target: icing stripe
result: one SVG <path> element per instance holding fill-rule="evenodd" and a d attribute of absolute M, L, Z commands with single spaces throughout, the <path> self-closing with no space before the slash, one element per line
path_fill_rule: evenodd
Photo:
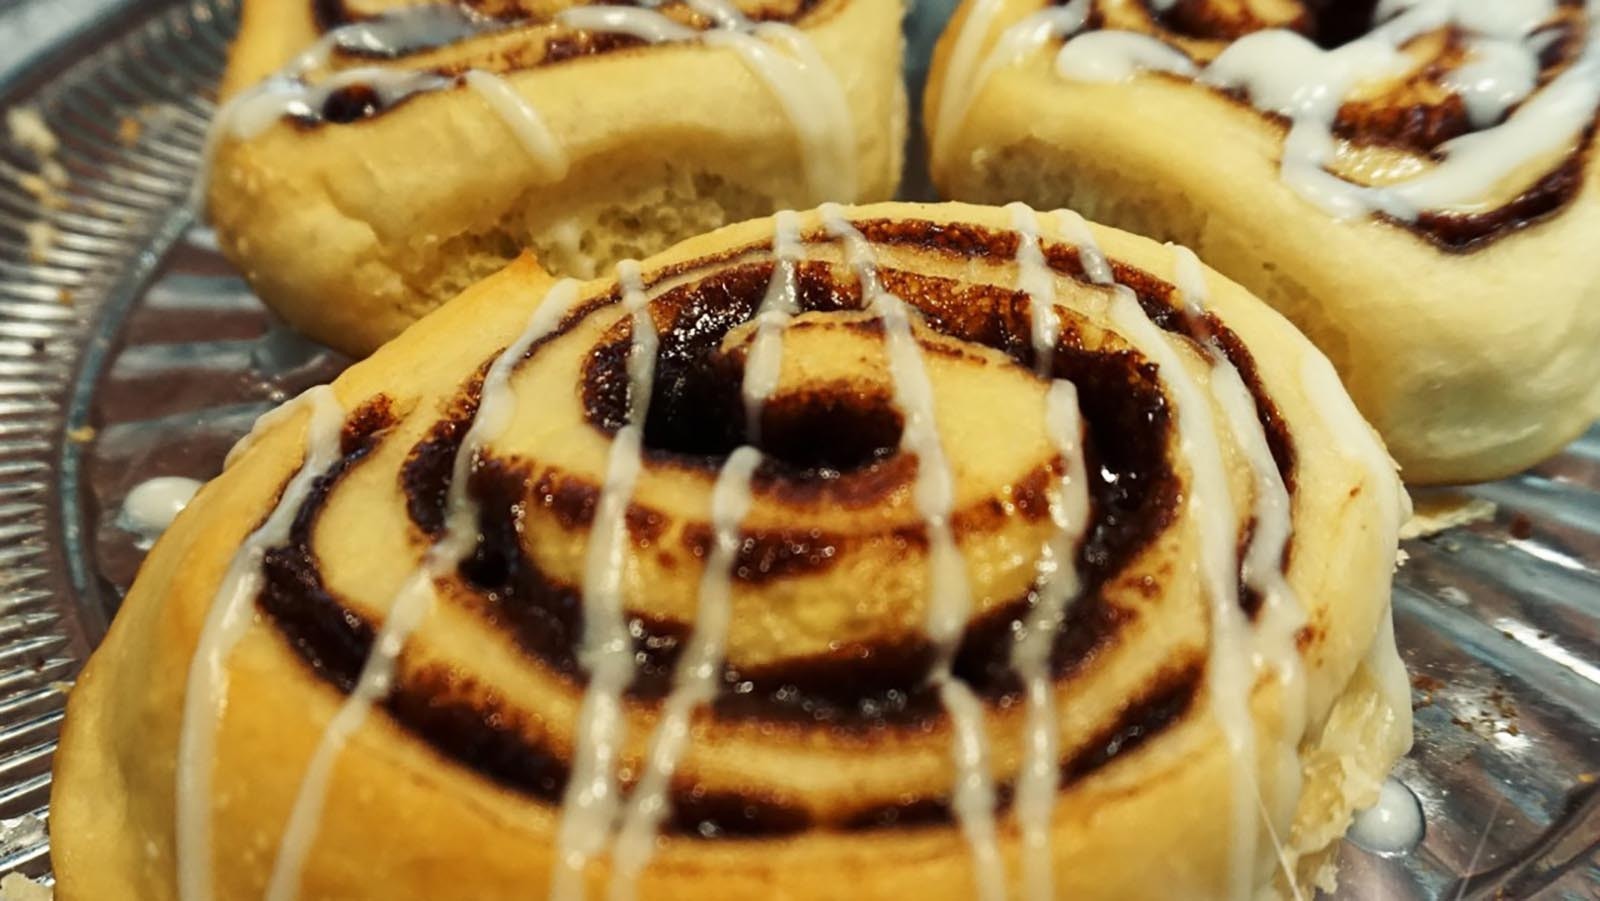
<path fill-rule="evenodd" d="M 1200 544 L 1199 576 L 1210 613 L 1210 646 L 1206 671 L 1210 709 L 1226 744 L 1231 764 L 1230 834 L 1227 897 L 1247 898 L 1253 879 L 1252 868 L 1256 847 L 1255 729 L 1249 705 L 1253 679 L 1247 622 L 1239 608 L 1234 540 L 1236 517 L 1210 403 L 1166 337 L 1143 310 L 1131 289 L 1115 283 L 1109 313 L 1114 326 L 1157 365 L 1176 402 L 1180 455 L 1191 464 L 1189 502 Z M 1104 259 L 1077 214 L 1063 211 L 1061 220 L 1088 241 L 1079 245 L 1081 256 Z"/>
<path fill-rule="evenodd" d="M 233 557 L 208 610 L 187 675 L 176 766 L 175 835 L 179 898 L 183 901 L 206 901 L 214 896 L 214 862 L 212 847 L 216 739 L 228 696 L 227 660 L 252 623 L 252 605 L 263 583 L 262 562 L 268 549 L 284 542 L 301 505 L 317 479 L 339 459 L 344 413 L 331 387 L 319 385 L 259 419 L 249 436 L 229 455 L 231 460 L 265 431 L 310 407 L 303 460 L 263 524 L 247 537 Z"/>
<path fill-rule="evenodd" d="M 365 721 L 374 704 L 390 691 L 399 655 L 412 634 L 430 612 L 435 600 L 435 581 L 451 577 L 478 542 L 477 507 L 468 487 L 472 466 L 480 450 L 509 427 L 517 397 L 510 383 L 513 371 L 535 341 L 554 330 L 577 299 L 577 282 L 564 280 L 553 285 L 539 304 L 522 333 L 493 361 L 483 381 L 479 404 L 453 463 L 446 507 L 446 528 L 394 598 L 355 686 L 323 733 L 304 774 L 274 861 L 266 897 L 270 901 L 289 901 L 297 896 L 301 873 L 317 831 L 334 768 L 348 740 Z"/>
<path fill-rule="evenodd" d="M 1053 6 L 1032 14 L 1004 31 L 988 54 L 983 54 L 983 44 L 1005 2 L 1001 0 L 979 0 L 967 13 L 950 55 L 934 123 L 931 157 L 936 171 L 948 159 L 959 127 L 966 121 L 975 98 L 996 71 L 1015 64 L 1051 40 L 1077 31 L 1086 23 L 1091 6 L 1090 0 L 1072 0 L 1061 6 Z"/>
<path fill-rule="evenodd" d="M 781 374 L 783 333 L 791 320 L 799 311 L 796 264 L 801 256 L 798 216 L 792 211 L 786 210 L 776 214 L 773 244 L 774 271 L 756 318 L 758 324 L 748 352 L 741 389 L 745 407 L 748 441 L 759 443 L 761 409 L 777 386 Z"/>
<path fill-rule="evenodd" d="M 926 629 L 938 652 L 928 680 L 938 687 L 954 733 L 953 757 L 957 772 L 951 803 L 973 853 L 977 895 L 986 901 L 1005 898 L 1005 876 L 996 838 L 995 794 L 982 706 L 967 685 L 954 677 L 951 670 L 956 647 L 972 606 L 965 562 L 951 532 L 950 516 L 954 503 L 953 476 L 937 430 L 931 384 L 904 302 L 883 289 L 870 245 L 834 203 L 819 208 L 825 229 L 844 244 L 847 262 L 861 282 L 865 305 L 882 321 L 896 403 L 905 417 L 901 448 L 919 460 L 912 496 L 927 526 L 930 588 Z"/>
<path fill-rule="evenodd" d="M 553 181 L 566 176 L 570 163 L 569 158 L 538 111 L 504 77 L 487 71 L 474 69 L 465 73 L 464 78 L 466 85 L 479 94 L 514 133 L 532 158 L 543 168 L 546 178 Z"/>
<path fill-rule="evenodd" d="M 1229 431 L 1251 470 L 1253 490 L 1252 534 L 1243 555 L 1241 573 L 1244 583 L 1261 597 L 1261 607 L 1253 638 L 1253 659 L 1281 682 L 1282 739 L 1274 749 L 1274 781 L 1287 787 L 1275 793 L 1283 801 L 1278 810 L 1267 812 L 1269 833 L 1276 847 L 1284 876 L 1297 898 L 1300 893 L 1272 823 L 1290 824 L 1300 792 L 1301 776 L 1298 746 L 1306 727 L 1306 688 L 1304 667 L 1296 638 L 1307 620 L 1304 607 L 1282 569 L 1292 533 L 1292 501 L 1269 445 L 1256 404 L 1242 378 L 1213 337 L 1203 342 L 1212 362 L 1210 390 L 1224 416 Z M 1172 244 L 1175 281 L 1187 313 L 1194 320 L 1204 315 L 1208 298 L 1203 267 L 1189 248 Z"/>
<path fill-rule="evenodd" d="M 1023 759 L 1017 781 L 1015 806 L 1022 833 L 1023 883 L 1027 898 L 1046 901 L 1055 897 L 1050 830 L 1060 782 L 1060 743 L 1049 657 L 1068 610 L 1082 589 L 1076 566 L 1076 551 L 1090 520 L 1087 476 L 1080 438 L 1082 427 L 1075 386 L 1065 380 L 1052 381 L 1046 397 L 1046 427 L 1063 463 L 1064 471 L 1049 505 L 1056 530 L 1043 549 L 1039 562 L 1040 581 L 1035 602 L 1014 647 L 1012 664 L 1022 682 L 1027 704 Z M 1054 274 L 1041 251 L 1037 213 L 1025 205 L 1016 202 L 1008 206 L 1018 233 L 1018 288 L 1029 296 L 1036 371 L 1048 378 L 1053 370 L 1052 356 L 1059 337 Z"/>
<path fill-rule="evenodd" d="M 713 489 L 711 517 L 715 538 L 703 571 L 693 635 L 675 670 L 673 690 L 665 701 L 640 781 L 630 796 L 617 841 L 613 863 L 612 901 L 629 901 L 635 896 L 638 876 L 652 856 L 661 821 L 667 813 L 669 782 L 687 745 L 693 712 L 714 698 L 721 673 L 726 637 L 731 618 L 732 570 L 740 543 L 740 526 L 752 503 L 751 479 L 762 455 L 750 446 L 735 449 L 722 468 Z"/>
<path fill-rule="evenodd" d="M 558 13 L 557 20 L 581 30 L 619 32 L 653 43 L 683 41 L 698 38 L 710 46 L 726 47 L 736 53 L 751 73 L 765 85 L 779 103 L 800 140 L 808 190 L 813 202 L 836 198 L 853 198 L 859 188 L 853 119 L 840 82 L 803 31 L 785 23 L 753 23 L 734 6 L 721 0 L 691 0 L 690 6 L 714 21 L 716 27 L 704 32 L 694 31 L 652 9 L 618 6 L 582 7 Z M 772 38 L 789 51 L 782 54 L 760 38 Z"/>
<path fill-rule="evenodd" d="M 618 810 L 619 790 L 615 770 L 627 728 L 621 695 L 636 673 L 634 647 L 626 619 L 621 588 L 627 543 L 626 513 L 642 466 L 641 448 L 644 422 L 648 413 L 658 350 L 658 338 L 644 293 L 638 262 L 622 261 L 616 269 L 624 307 L 631 317 L 633 341 L 628 358 L 628 421 L 614 436 L 587 548 L 582 586 L 583 634 L 579 656 L 590 678 L 574 731 L 575 739 L 571 774 L 564 794 L 551 898 L 575 899 L 584 897 L 583 874 L 589 860 L 606 848 Z"/>
<path fill-rule="evenodd" d="M 1080 439 L 1082 427 L 1075 387 L 1059 379 L 1048 389 L 1046 419 L 1049 432 L 1066 466 L 1049 510 L 1057 531 L 1042 552 L 1039 565 L 1041 578 L 1037 599 L 1014 650 L 1013 665 L 1022 680 L 1027 701 L 1023 763 L 1017 781 L 1015 804 L 1023 838 L 1023 876 L 1027 897 L 1041 901 L 1055 898 L 1050 830 L 1060 782 L 1059 722 L 1056 714 L 1050 655 L 1068 609 L 1077 599 L 1082 585 L 1075 568 L 1076 551 L 1089 522 L 1088 481 Z"/>

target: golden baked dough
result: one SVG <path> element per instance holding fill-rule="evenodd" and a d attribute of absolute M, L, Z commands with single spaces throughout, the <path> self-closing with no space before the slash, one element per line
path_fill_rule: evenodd
<path fill-rule="evenodd" d="M 208 207 L 224 252 L 268 305 L 296 329 L 345 352 L 363 356 L 433 308 L 530 248 L 554 274 L 589 277 L 626 257 L 641 257 L 730 222 L 821 202 L 887 200 L 899 181 L 906 127 L 899 0 L 691 0 L 649 9 L 552 0 L 435 5 L 388 0 L 247 0 L 222 93 L 233 101 L 218 116 Z M 274 76 L 310 47 L 303 80 Z M 718 24 L 711 13 L 737 17 Z"/>
<path fill-rule="evenodd" d="M 72 695 L 51 799 L 55 862 L 63 901 L 175 898 L 181 877 L 194 897 L 384 899 L 602 897 L 608 882 L 649 898 L 1197 898 L 1290 895 L 1274 841 L 1302 887 L 1327 883 L 1335 843 L 1410 741 L 1409 691 L 1389 627 L 1388 593 L 1405 499 L 1391 462 L 1321 356 L 1286 320 L 1182 251 L 1059 213 L 949 205 L 881 204 L 740 223 L 585 284 L 554 280 L 527 256 L 458 297 L 339 378 L 270 415 L 161 539 Z"/>
<path fill-rule="evenodd" d="M 936 182 L 943 195 L 961 200 L 1068 206 L 1095 220 L 1185 245 L 1294 321 L 1332 359 L 1358 405 L 1381 433 L 1409 483 L 1465 482 L 1502 477 L 1540 461 L 1587 428 L 1600 411 L 1600 258 L 1588 248 L 1600 230 L 1600 201 L 1591 145 L 1600 81 L 1600 47 L 1583 4 L 1528 0 L 1397 0 L 1378 5 L 1394 16 L 1372 31 L 1372 4 L 1273 0 L 1078 0 L 1057 6 L 1040 0 L 968 0 L 941 39 L 925 100 Z"/>

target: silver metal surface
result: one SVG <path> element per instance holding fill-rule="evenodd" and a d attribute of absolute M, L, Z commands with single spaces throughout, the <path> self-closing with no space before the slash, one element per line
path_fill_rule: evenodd
<path fill-rule="evenodd" d="M 134 8 L 143 18 L 110 39 L 78 27 L 76 49 L 37 55 L 34 65 L 56 67 L 47 80 L 0 68 L 0 107 L 28 104 L 42 115 L 63 144 L 56 157 L 71 177 L 61 206 L 43 203 L 21 185 L 40 162 L 0 141 L 0 827 L 0 870 L 48 873 L 47 841 L 33 819 L 48 821 L 49 767 L 68 681 L 100 637 L 143 556 L 138 537 L 117 527 L 116 512 L 131 487 L 157 474 L 208 478 L 219 470 L 225 450 L 267 406 L 337 373 L 345 361 L 276 327 L 183 209 L 234 16 L 234 0 L 192 0 Z M 1397 775 L 1419 796 L 1426 815 L 1426 838 L 1411 853 L 1387 858 L 1346 847 L 1339 898 L 1600 898 L 1600 430 L 1527 475 L 1469 491 L 1498 505 L 1493 519 L 1406 544 L 1411 560 L 1400 572 L 1395 600 L 1398 639 L 1414 680 L 1418 739 Z M 911 78 L 917 78 L 950 0 L 923 0 L 913 12 Z M 43 221 L 54 230 L 49 245 L 30 247 L 29 224 Z"/>

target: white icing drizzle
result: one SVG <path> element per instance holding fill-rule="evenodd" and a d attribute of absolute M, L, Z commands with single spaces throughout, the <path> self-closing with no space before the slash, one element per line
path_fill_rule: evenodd
<path fill-rule="evenodd" d="M 985 901 L 998 901 L 1005 897 L 1005 876 L 996 838 L 995 797 L 982 704 L 967 685 L 951 674 L 954 653 L 972 608 L 965 563 L 949 524 L 954 502 L 953 475 L 937 429 L 932 388 L 905 303 L 882 288 L 871 246 L 834 203 L 819 209 L 826 230 L 844 243 L 847 261 L 861 282 L 864 304 L 882 321 L 896 404 L 905 417 L 901 450 L 915 455 L 919 462 L 912 495 L 928 532 L 930 588 L 926 629 L 938 652 L 928 680 L 938 688 L 955 736 L 953 754 L 956 774 L 951 806 L 973 853 L 977 895 Z"/>
<path fill-rule="evenodd" d="M 464 73 L 465 84 L 477 93 L 512 130 L 529 154 L 543 169 L 548 180 L 557 180 L 565 176 L 570 164 L 570 160 L 539 112 L 502 76 L 487 71 L 474 69 Z"/>
<path fill-rule="evenodd" d="M 293 520 L 317 478 L 338 459 L 344 412 L 330 387 L 319 385 L 258 421 L 257 434 L 310 407 L 303 460 L 262 525 L 246 537 L 229 564 L 208 611 L 187 675 L 176 765 L 176 797 L 175 818 L 178 895 L 181 901 L 206 901 L 214 896 L 214 862 L 212 852 L 213 784 L 217 750 L 216 741 L 228 694 L 227 660 L 252 623 L 253 604 L 263 582 L 262 563 L 268 549 L 286 542 Z"/>
<path fill-rule="evenodd" d="M 1272 672 L 1280 682 L 1283 735 L 1275 750 L 1276 781 L 1286 787 L 1276 794 L 1284 804 L 1277 814 L 1287 823 L 1298 795 L 1302 776 L 1297 748 L 1306 726 L 1306 686 L 1303 662 L 1296 639 L 1306 620 L 1305 608 L 1285 576 L 1283 564 L 1292 534 L 1292 502 L 1261 422 L 1259 409 L 1244 380 L 1214 337 L 1208 335 L 1203 343 L 1212 361 L 1210 388 L 1226 420 L 1230 434 L 1249 465 L 1253 482 L 1252 535 L 1242 558 L 1241 573 L 1245 585 L 1255 591 L 1261 602 L 1253 638 L 1254 672 Z M 1180 245 L 1172 245 L 1176 285 L 1191 323 L 1203 318 L 1208 297 L 1203 267 L 1192 251 Z M 1293 868 L 1285 858 L 1269 816 L 1269 831 L 1283 865 L 1283 874 L 1299 896 Z"/>
<path fill-rule="evenodd" d="M 758 325 L 748 352 L 741 389 L 745 407 L 748 441 L 758 443 L 762 407 L 776 389 L 781 373 L 783 334 L 793 316 L 799 312 L 796 264 L 801 256 L 798 216 L 792 211 L 786 210 L 776 214 L 773 240 L 774 270 L 756 317 Z"/>
<path fill-rule="evenodd" d="M 1059 336 L 1060 328 L 1055 309 L 1054 274 L 1047 264 L 1040 245 L 1039 225 L 1036 211 L 1017 201 L 1005 207 L 1011 214 L 1014 228 L 1018 235 L 1016 262 L 1018 270 L 1018 288 L 1030 298 L 1030 322 L 1036 371 L 1047 377 L 1053 371 L 1052 358 Z"/>
<path fill-rule="evenodd" d="M 1076 550 L 1088 524 L 1089 502 L 1081 438 L 1082 428 L 1076 389 L 1069 381 L 1052 380 L 1046 396 L 1046 428 L 1065 468 L 1049 507 L 1055 531 L 1042 549 L 1038 564 L 1039 578 L 1036 599 L 1013 650 L 1012 664 L 1023 685 L 1027 704 L 1023 758 L 1017 781 L 1015 807 L 1022 834 L 1024 891 L 1028 898 L 1045 901 L 1055 897 L 1050 830 L 1060 782 L 1059 724 L 1056 713 L 1049 658 L 1067 610 L 1080 594 L 1081 584 L 1076 568 Z M 1036 372 L 1048 379 L 1053 371 L 1053 352 L 1059 337 L 1054 276 L 1041 249 L 1037 213 L 1022 203 L 1008 205 L 1019 238 L 1017 252 L 1018 288 L 1029 296 Z"/>
<path fill-rule="evenodd" d="M 689 0 L 688 6 L 713 20 L 714 28 L 703 32 L 689 28 L 650 8 L 615 6 L 578 7 L 558 13 L 557 21 L 580 30 L 621 32 L 651 43 L 701 40 L 709 46 L 726 47 L 738 55 L 749 71 L 767 86 L 784 110 L 799 139 L 809 192 L 813 201 L 855 197 L 859 180 L 855 147 L 855 130 L 848 103 L 838 79 L 802 30 L 783 23 L 753 23 L 728 0 Z M 787 53 L 777 52 L 763 37 L 784 45 Z"/>
<path fill-rule="evenodd" d="M 304 864 L 318 829 L 333 770 L 348 740 L 365 721 L 374 704 L 386 696 L 392 686 L 400 653 L 413 633 L 433 609 L 437 580 L 450 578 L 478 543 L 478 505 L 467 490 L 471 468 L 480 451 L 508 428 L 517 404 L 510 377 L 533 343 L 556 328 L 578 297 L 577 282 L 564 280 L 555 284 L 535 309 L 522 333 L 493 361 L 483 381 L 479 404 L 455 458 L 446 499 L 445 529 L 397 593 L 377 635 L 356 684 L 324 731 L 302 778 L 271 873 L 266 898 L 270 901 L 289 901 L 296 897 Z"/>
<path fill-rule="evenodd" d="M 1079 34 L 1067 42 L 1058 54 L 1055 65 L 1057 73 L 1064 78 L 1081 81 L 1114 82 L 1126 81 L 1143 72 L 1154 71 L 1190 76 L 1198 70 L 1186 54 L 1150 36 L 1132 32 L 1100 30 Z"/>
<path fill-rule="evenodd" d="M 598 33 L 622 34 L 653 44 L 691 41 L 700 35 L 698 31 L 652 10 L 637 7 L 609 6 L 578 6 L 563 10 L 557 16 L 557 20 L 574 29 Z"/>
<path fill-rule="evenodd" d="M 1407 786 L 1392 777 L 1383 781 L 1378 800 L 1374 806 L 1357 813 L 1348 834 L 1348 838 L 1364 849 L 1383 856 L 1392 856 L 1404 853 L 1420 842 L 1425 827 L 1419 801 Z"/>
<path fill-rule="evenodd" d="M 249 432 L 236 441 L 225 456 L 224 465 L 225 470 L 233 465 L 258 443 L 262 437 L 283 422 L 297 414 L 303 407 L 309 404 L 314 394 L 321 392 L 324 387 L 319 385 L 308 389 L 295 397 L 261 414 L 253 423 Z"/>
<path fill-rule="evenodd" d="M 627 545 L 626 513 L 642 466 L 642 431 L 649 407 L 659 344 L 657 332 L 649 310 L 638 263 L 629 259 L 618 264 L 617 273 L 624 307 L 631 317 L 632 342 L 627 363 L 629 381 L 627 421 L 613 439 L 587 549 L 582 586 L 584 628 L 578 655 L 590 678 L 574 731 L 575 739 L 571 773 L 564 796 L 551 899 L 583 899 L 586 863 L 606 847 L 617 815 L 620 796 L 615 771 L 627 726 L 622 704 L 622 694 L 636 673 L 633 641 L 627 624 L 621 585 Z"/>
<path fill-rule="evenodd" d="M 312 49 L 324 63 L 333 48 L 374 57 L 393 57 L 417 51 L 441 47 L 482 34 L 510 27 L 514 23 L 485 17 L 460 4 L 434 2 L 393 10 L 375 18 L 356 21 L 331 30 Z M 305 66 L 305 71 L 317 67 L 318 63 Z"/>
<path fill-rule="evenodd" d="M 1047 393 L 1046 426 L 1066 467 L 1049 508 L 1056 531 L 1041 553 L 1039 595 L 1014 648 L 1012 663 L 1026 690 L 1026 734 L 1023 759 L 1017 782 L 1015 806 L 1023 838 L 1023 884 L 1028 898 L 1044 901 L 1055 897 L 1050 836 L 1052 817 L 1058 795 L 1060 776 L 1059 731 L 1049 657 L 1067 611 L 1080 594 L 1081 584 L 1075 565 L 1076 551 L 1088 522 L 1089 504 L 1076 390 L 1069 381 L 1055 380 Z"/>
<path fill-rule="evenodd" d="M 1210 710 L 1226 744 L 1231 763 L 1231 800 L 1228 818 L 1230 831 L 1227 897 L 1249 897 L 1256 849 L 1258 792 L 1254 771 L 1256 737 L 1250 702 L 1254 679 L 1248 623 L 1239 607 L 1234 539 L 1237 521 L 1211 405 L 1201 387 L 1188 372 L 1177 352 L 1141 307 L 1132 289 L 1116 284 L 1109 314 L 1115 327 L 1156 364 L 1176 404 L 1179 453 L 1191 468 L 1188 501 L 1200 546 L 1199 575 L 1210 614 L 1210 644 L 1206 672 Z"/>
<path fill-rule="evenodd" d="M 747 445 L 734 450 L 722 468 L 713 489 L 711 519 L 715 538 L 699 584 L 699 602 L 693 634 L 674 672 L 672 690 L 665 701 L 640 781 L 629 798 L 613 857 L 612 901 L 632 901 L 639 875 L 651 857 L 661 821 L 667 813 L 671 777 L 687 745 L 693 713 L 714 697 L 721 675 L 726 637 L 731 617 L 733 567 L 741 544 L 740 526 L 752 503 L 751 478 L 762 457 L 759 451 Z"/>
<path fill-rule="evenodd" d="M 1063 209 L 1056 212 L 1058 231 L 1077 248 L 1080 264 L 1091 282 L 1102 285 L 1111 285 L 1114 281 L 1114 274 L 1108 260 L 1098 246 L 1082 216 L 1074 211 Z"/>
<path fill-rule="evenodd" d="M 1468 43 L 1472 61 L 1444 75 L 1444 85 L 1461 96 L 1473 125 L 1478 128 L 1484 128 L 1498 121 L 1506 111 L 1532 93 L 1537 83 L 1538 59 L 1518 43 L 1496 38 L 1477 38 Z"/>
<path fill-rule="evenodd" d="M 1549 38 L 1536 30 L 1554 14 L 1553 0 L 1388 0 L 1378 7 L 1379 25 L 1362 38 L 1326 51 L 1296 32 L 1275 28 L 1246 35 L 1231 43 L 1202 71 L 1180 50 L 1149 36 L 1117 31 L 1096 31 L 1074 37 L 1061 50 L 1055 63 L 1062 77 L 1091 82 L 1124 81 L 1149 70 L 1196 76 L 1202 83 L 1225 89 L 1242 89 L 1257 108 L 1286 115 L 1292 123 L 1282 153 L 1281 176 L 1292 190 L 1333 217 L 1347 219 L 1379 212 L 1410 221 L 1429 209 L 1468 212 L 1484 208 L 1487 193 L 1526 166 L 1570 146 L 1593 121 L 1600 102 L 1600 34 L 1593 30 L 1580 56 L 1562 74 L 1537 91 L 1538 54 Z M 1411 72 L 1417 64 L 1400 49 L 1414 37 L 1449 25 L 1461 29 L 1468 38 L 1472 59 L 1442 79 L 1445 86 L 1461 95 L 1477 131 L 1441 144 L 1442 162 L 1411 177 L 1383 186 L 1359 186 L 1328 170 L 1339 150 L 1332 127 L 1340 105 L 1362 85 Z M 1519 102 L 1504 122 L 1495 123 Z"/>
<path fill-rule="evenodd" d="M 1259 417 L 1260 412 L 1240 373 L 1213 336 L 1203 341 L 1212 361 L 1212 392 L 1227 419 L 1227 424 L 1252 472 L 1254 499 L 1253 511 L 1254 529 L 1241 566 L 1244 582 L 1263 598 L 1257 637 L 1265 648 L 1257 652 L 1267 666 L 1279 672 L 1288 689 L 1285 703 L 1288 710 L 1302 710 L 1303 678 L 1301 659 L 1294 640 L 1305 619 L 1304 608 L 1283 573 L 1282 564 L 1292 531 L 1291 501 Z M 1202 266 L 1192 251 L 1180 245 L 1172 245 L 1176 282 L 1189 318 L 1196 320 L 1204 314 L 1208 297 Z M 1291 726 L 1289 732 L 1298 733 L 1298 728 Z"/>
<path fill-rule="evenodd" d="M 932 158 L 937 164 L 947 158 L 957 130 L 966 119 L 977 95 L 995 71 L 1013 65 L 1051 40 L 1078 31 L 1086 23 L 1091 0 L 1074 0 L 1036 12 L 1004 31 L 990 52 L 983 55 L 983 42 L 992 28 L 994 19 L 1005 5 L 1004 0 L 980 0 L 967 14 L 950 55 L 939 100 L 932 144 Z"/>
<path fill-rule="evenodd" d="M 933 140 L 933 155 L 936 160 L 944 157 L 960 122 L 964 121 L 973 99 L 982 86 L 982 80 L 976 77 L 982 60 L 983 42 L 987 37 L 995 18 L 1005 5 L 1005 0 L 979 0 L 966 11 L 962 28 L 957 34 L 947 64 L 944 87 L 939 96 Z"/>
<path fill-rule="evenodd" d="M 199 481 L 186 477 L 165 476 L 150 479 L 136 485 L 124 498 L 118 523 L 121 527 L 146 539 L 156 538 L 166 531 L 180 512 L 187 506 L 201 486 Z"/>
<path fill-rule="evenodd" d="M 1365 470 L 1364 491 L 1375 491 L 1379 512 L 1378 526 L 1374 539 L 1380 548 L 1397 546 L 1401 524 L 1411 516 L 1411 500 L 1401 484 L 1393 461 L 1344 388 L 1333 366 L 1320 351 L 1309 349 L 1301 360 L 1301 384 L 1313 407 L 1320 413 L 1340 454 Z M 1365 665 L 1378 681 L 1386 703 L 1392 711 L 1410 711 L 1410 684 L 1394 639 L 1392 609 L 1381 617 L 1376 634 L 1367 654 Z M 1407 715 L 1404 726 L 1409 744 L 1410 719 Z M 1390 582 L 1385 577 L 1380 590 L 1388 591 Z"/>

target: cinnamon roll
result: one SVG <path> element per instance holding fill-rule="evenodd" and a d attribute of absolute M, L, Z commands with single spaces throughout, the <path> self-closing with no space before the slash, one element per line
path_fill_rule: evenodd
<path fill-rule="evenodd" d="M 501 898 L 1121 898 L 1301 897 L 1328 879 L 1331 849 L 1410 741 L 1409 691 L 1389 626 L 1389 582 L 1406 502 L 1391 461 L 1323 358 L 1288 322 L 1182 249 L 1032 209 L 890 204 L 794 214 L 729 227 L 585 283 L 551 277 L 526 256 L 448 304 L 339 378 L 268 416 L 160 541 L 71 698 L 51 812 L 61 897 L 77 899 Z"/>
<path fill-rule="evenodd" d="M 1409 482 L 1474 482 L 1504 476 L 1540 461 L 1587 428 L 1600 409 L 1600 258 L 1588 251 L 1600 217 L 1591 145 L 1600 97 L 1600 5 L 1582 0 L 1364 0 L 1068 0 L 971 0 L 963 5 L 940 43 L 926 100 L 934 177 L 944 196 L 964 200 L 1066 205 L 1096 220 L 1185 245 L 1294 321 L 1333 361 L 1360 408 L 1380 431 Z"/>
<path fill-rule="evenodd" d="M 794 206 L 888 199 L 899 180 L 906 126 L 898 0 L 683 0 L 605 3 L 592 0 L 246 0 L 210 141 L 209 209 L 222 248 L 266 303 L 293 327 L 348 354 L 364 355 L 427 312 L 530 248 L 549 272 L 584 278 L 719 226 Z"/>

